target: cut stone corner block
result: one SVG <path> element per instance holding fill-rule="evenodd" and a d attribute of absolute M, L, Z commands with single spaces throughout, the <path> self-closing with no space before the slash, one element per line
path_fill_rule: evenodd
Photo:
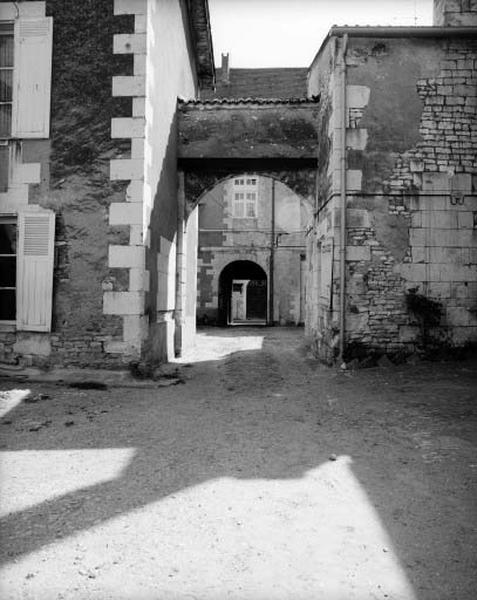
<path fill-rule="evenodd" d="M 366 86 L 360 85 L 346 85 L 346 100 L 348 108 L 362 108 L 366 107 L 369 101 L 370 93 L 370 88 Z"/>
<path fill-rule="evenodd" d="M 348 128 L 346 132 L 346 147 L 355 150 L 364 150 L 366 147 L 368 139 L 368 133 L 367 129 L 363 128 Z"/>
<path fill-rule="evenodd" d="M 135 246 L 127 245 L 109 245 L 109 267 L 114 268 L 144 269 L 145 263 L 145 247 L 139 245 Z"/>
<path fill-rule="evenodd" d="M 110 203 L 109 222 L 111 226 L 120 225 L 142 225 L 143 221 L 143 204 L 139 202 L 120 202 L 116 203 Z"/>
<path fill-rule="evenodd" d="M 123 317 L 123 337 L 124 341 L 133 344 L 137 346 L 141 346 L 143 341 L 147 339 L 148 333 L 148 317 L 145 315 L 129 315 Z"/>
<path fill-rule="evenodd" d="M 114 181 L 142 180 L 144 176 L 144 161 L 141 159 L 110 159 L 110 179 Z"/>
<path fill-rule="evenodd" d="M 115 34 L 113 37 L 113 52 L 116 54 L 146 53 L 146 33 L 129 33 L 127 34 Z"/>
<path fill-rule="evenodd" d="M 124 341 L 110 341 L 104 344 L 105 352 L 109 354 L 119 354 L 130 360 L 137 359 L 141 358 L 141 352 L 142 348 L 136 344 Z"/>
<path fill-rule="evenodd" d="M 142 202 L 144 195 L 144 182 L 141 180 L 132 180 L 129 184 L 126 191 L 126 202 Z"/>
<path fill-rule="evenodd" d="M 103 292 L 103 314 L 108 315 L 135 315 L 139 316 L 144 314 L 145 300 L 145 292 L 140 290 L 136 291 L 129 291 L 125 292 L 107 291 Z"/>
<path fill-rule="evenodd" d="M 114 15 L 136 14 L 147 15 L 147 6 L 148 0 L 114 0 Z"/>
<path fill-rule="evenodd" d="M 112 76 L 112 94 L 114 97 L 145 96 L 146 86 L 146 79 L 144 75 L 135 75 L 131 76 Z"/>
<path fill-rule="evenodd" d="M 142 117 L 119 117 L 111 119 L 111 138 L 115 139 L 118 138 L 144 138 L 145 130 L 145 119 Z"/>
<path fill-rule="evenodd" d="M 361 191 L 362 187 L 362 170 L 347 169 L 346 174 L 346 187 L 348 191 Z"/>

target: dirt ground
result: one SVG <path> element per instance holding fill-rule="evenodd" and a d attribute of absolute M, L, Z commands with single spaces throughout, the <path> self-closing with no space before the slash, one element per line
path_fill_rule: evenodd
<path fill-rule="evenodd" d="M 46 383 L 0 381 L 1 435 L 1 550 L 0 595 L 2 599 L 43 600 L 180 600 L 370 600 L 471 600 L 477 596 L 476 513 L 477 432 L 476 423 L 477 376 L 476 361 L 417 364 L 346 372 L 321 366 L 302 350 L 302 329 L 233 329 L 200 331 L 197 348 L 178 364 L 183 383 L 164 387 L 82 390 Z"/>

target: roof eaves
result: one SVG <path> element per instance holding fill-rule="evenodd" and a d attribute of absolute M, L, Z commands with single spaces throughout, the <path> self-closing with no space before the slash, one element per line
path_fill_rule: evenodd
<path fill-rule="evenodd" d="M 389 26 L 373 26 L 369 25 L 361 26 L 360 25 L 350 26 L 346 25 L 342 26 L 333 25 L 324 39 L 310 65 L 308 71 L 308 73 L 329 41 L 334 36 L 342 36 L 346 34 L 351 37 L 376 37 L 391 38 L 414 37 L 474 37 L 477 32 L 477 27 L 473 26 Z"/>
<path fill-rule="evenodd" d="M 198 106 L 235 105 L 248 105 L 252 104 L 265 105 L 275 105 L 282 104 L 291 105 L 318 104 L 320 101 L 320 96 L 319 95 L 309 98 L 250 98 L 215 98 L 199 100 L 186 100 L 179 98 L 178 103 L 183 106 L 188 105 Z"/>
<path fill-rule="evenodd" d="M 208 0 L 187 0 L 187 5 L 189 17 L 189 21 L 192 34 L 195 59 L 200 88 L 209 87 L 211 88 L 215 86 L 215 69 L 213 48 Z"/>

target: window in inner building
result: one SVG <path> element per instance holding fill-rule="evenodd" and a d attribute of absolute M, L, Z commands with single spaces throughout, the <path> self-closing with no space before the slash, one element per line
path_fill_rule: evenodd
<path fill-rule="evenodd" d="M 233 216 L 236 218 L 257 218 L 258 187 L 258 178 L 253 177 L 234 178 L 233 207 Z"/>

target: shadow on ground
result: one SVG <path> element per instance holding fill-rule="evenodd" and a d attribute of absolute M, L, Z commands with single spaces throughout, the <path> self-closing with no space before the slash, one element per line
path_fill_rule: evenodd
<path fill-rule="evenodd" d="M 475 472 L 476 462 L 475 363 L 445 364 L 339 373 L 306 360 L 298 350 L 298 334 L 258 329 L 230 333 L 247 337 L 266 337 L 262 348 L 240 352 L 187 368 L 187 384 L 168 389 L 85 391 L 35 385 L 34 392 L 47 392 L 51 397 L 32 404 L 23 402 L 2 419 L 3 450 L 10 452 L 56 450 L 134 448 L 132 459 L 116 478 L 80 488 L 6 515 L 1 521 L 2 562 L 8 562 L 51 543 L 204 482 L 224 477 L 239 480 L 295 480 L 336 457 L 350 457 L 351 469 L 390 538 L 417 599 L 457 597 L 470 600 L 475 590 Z M 37 431 L 28 431 L 32 421 L 46 424 Z"/>

